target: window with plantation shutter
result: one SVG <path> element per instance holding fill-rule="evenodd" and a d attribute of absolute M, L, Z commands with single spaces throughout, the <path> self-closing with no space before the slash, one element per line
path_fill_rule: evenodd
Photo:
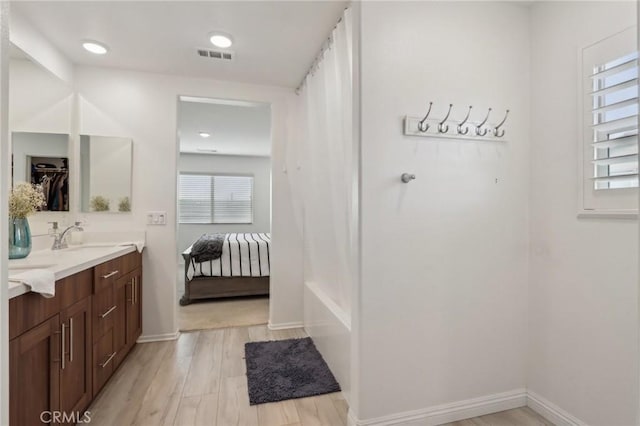
<path fill-rule="evenodd" d="M 637 210 L 638 166 L 638 57 L 635 26 L 634 27 L 592 45 L 583 50 L 583 104 L 584 108 L 583 123 L 582 199 L 584 210 L 621 212 Z"/>
<path fill-rule="evenodd" d="M 179 181 L 178 210 L 180 223 L 189 223 L 238 224 L 247 224 L 253 222 L 253 176 L 245 176 L 216 175 L 198 174 L 180 174 Z"/>

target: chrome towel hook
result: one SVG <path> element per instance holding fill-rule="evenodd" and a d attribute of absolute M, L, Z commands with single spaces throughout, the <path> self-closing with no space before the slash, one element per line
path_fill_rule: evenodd
<path fill-rule="evenodd" d="M 468 127 L 463 129 L 463 127 L 468 120 L 470 116 L 472 108 L 470 104 L 468 111 L 464 120 L 457 125 L 457 130 L 458 134 L 465 135 L 468 133 L 469 129 Z"/>
<path fill-rule="evenodd" d="M 454 104 L 449 104 L 449 109 L 446 115 L 442 121 L 438 123 L 438 132 L 441 133 L 447 133 L 449 129 L 449 126 L 444 124 L 449 118 L 453 105 Z"/>
<path fill-rule="evenodd" d="M 488 133 L 488 129 L 482 129 L 482 128 L 488 120 L 492 110 L 492 108 L 489 108 L 486 116 L 484 120 L 476 126 L 475 131 L 476 135 L 480 136 L 484 136 Z"/>
<path fill-rule="evenodd" d="M 500 129 L 504 124 L 506 121 L 509 114 L 510 110 L 507 109 L 506 112 L 504 119 L 493 129 L 493 132 L 494 136 L 499 137 L 503 137 L 505 133 L 505 130 L 500 131 Z"/>
<path fill-rule="evenodd" d="M 401 176 L 401 181 L 404 183 L 408 183 L 412 180 L 415 180 L 417 175 L 408 173 L 403 173 Z"/>
<path fill-rule="evenodd" d="M 430 127 L 429 123 L 425 123 L 430 114 L 432 107 L 433 102 L 429 102 L 429 108 L 427 112 L 427 113 L 422 120 L 418 122 L 418 129 L 422 132 L 426 132 L 429 128 Z"/>

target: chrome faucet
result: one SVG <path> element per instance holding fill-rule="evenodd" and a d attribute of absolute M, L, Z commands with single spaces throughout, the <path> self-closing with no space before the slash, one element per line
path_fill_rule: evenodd
<path fill-rule="evenodd" d="M 57 222 L 52 222 L 53 226 L 52 227 L 54 240 L 51 250 L 58 250 L 67 248 L 68 246 L 65 240 L 66 235 L 70 232 L 75 231 L 73 230 L 79 231 L 83 231 L 83 228 L 80 226 L 82 222 L 75 222 L 75 224 L 68 227 L 60 233 L 57 232 L 58 228 Z"/>

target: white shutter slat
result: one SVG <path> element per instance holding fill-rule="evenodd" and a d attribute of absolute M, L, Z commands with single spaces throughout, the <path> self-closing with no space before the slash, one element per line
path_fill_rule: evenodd
<path fill-rule="evenodd" d="M 611 86 L 596 90 L 590 93 L 591 96 L 601 96 L 605 95 L 621 90 L 637 86 L 638 82 L 638 78 L 633 78 L 633 79 L 613 85 Z"/>
<path fill-rule="evenodd" d="M 596 72 L 590 76 L 593 79 L 601 79 L 606 78 L 625 71 L 633 69 L 638 67 L 638 62 L 637 58 L 632 58 L 615 66 Z"/>
<path fill-rule="evenodd" d="M 610 139 L 606 139 L 593 142 L 591 145 L 595 148 L 601 149 L 602 148 L 620 148 L 633 146 L 638 144 L 638 134 L 618 138 Z"/>
<path fill-rule="evenodd" d="M 593 109 L 593 113 L 602 113 L 635 105 L 638 101 L 638 97 L 633 97 L 633 98 L 603 106 Z"/>
<path fill-rule="evenodd" d="M 607 165 L 620 164 L 638 162 L 638 153 L 632 154 L 602 158 L 592 160 L 593 164 L 602 166 L 603 165 Z"/>
<path fill-rule="evenodd" d="M 611 120 L 592 125 L 593 129 L 600 132 L 604 132 L 615 133 L 614 131 L 619 132 L 628 129 L 637 128 L 637 114 L 632 116 L 626 117 Z"/>
<path fill-rule="evenodd" d="M 627 174 L 616 175 L 608 176 L 601 176 L 592 178 L 592 180 L 596 181 L 597 182 L 608 182 L 621 181 L 634 180 L 634 178 L 637 182 L 638 174 L 639 173 L 629 173 Z"/>

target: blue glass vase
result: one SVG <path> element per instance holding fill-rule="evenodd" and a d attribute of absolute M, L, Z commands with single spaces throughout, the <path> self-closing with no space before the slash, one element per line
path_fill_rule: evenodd
<path fill-rule="evenodd" d="M 28 221 L 26 218 L 9 218 L 9 259 L 18 259 L 27 257 L 31 251 L 32 245 L 30 229 Z"/>

